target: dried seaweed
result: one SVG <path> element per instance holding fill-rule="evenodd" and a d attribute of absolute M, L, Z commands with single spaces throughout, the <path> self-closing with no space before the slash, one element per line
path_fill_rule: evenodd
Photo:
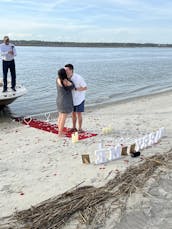
<path fill-rule="evenodd" d="M 126 169 L 124 173 L 118 173 L 115 178 L 109 181 L 105 186 L 97 188 L 92 186 L 77 187 L 74 189 L 66 192 L 54 198 L 51 198 L 41 203 L 26 210 L 20 211 L 15 213 L 14 216 L 10 216 L 3 225 L 3 228 L 34 229 L 49 229 L 62 228 L 67 221 L 76 213 L 83 223 L 87 224 L 91 224 L 95 219 L 94 219 L 99 208 L 99 206 L 103 205 L 107 200 L 112 199 L 117 202 L 119 198 L 123 197 L 128 198 L 131 194 L 135 192 L 137 188 L 142 188 L 146 182 L 151 176 L 154 172 L 159 166 L 167 166 L 171 163 L 172 159 L 172 149 L 167 152 L 162 154 L 158 154 L 144 159 L 143 161 L 135 166 L 131 166 Z M 2 225 L 0 222 L 0 226 Z"/>

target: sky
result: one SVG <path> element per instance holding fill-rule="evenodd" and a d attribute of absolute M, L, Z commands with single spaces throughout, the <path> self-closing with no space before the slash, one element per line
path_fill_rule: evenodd
<path fill-rule="evenodd" d="M 13 40 L 32 40 L 53 41 L 76 42 L 123 42 L 146 43 L 157 43 L 172 44 L 172 0 L 0 0 L 0 36 L 3 40 L 4 35 L 8 35 Z"/>

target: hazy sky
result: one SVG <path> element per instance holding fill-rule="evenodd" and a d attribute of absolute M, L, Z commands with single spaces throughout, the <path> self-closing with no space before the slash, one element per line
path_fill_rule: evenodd
<path fill-rule="evenodd" d="M 172 0 L 38 0 L 0 0 L 0 35 L 2 40 L 4 35 L 9 35 L 11 39 L 28 40 L 62 41 L 87 42 L 138 42 L 143 43 L 147 42 L 160 43 L 172 43 Z"/>

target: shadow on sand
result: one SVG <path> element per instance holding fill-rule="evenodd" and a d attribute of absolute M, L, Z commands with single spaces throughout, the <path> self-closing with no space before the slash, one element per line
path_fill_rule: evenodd
<path fill-rule="evenodd" d="M 0 107 L 0 122 L 2 122 L 6 121 L 11 120 L 12 116 L 12 114 L 10 108 L 7 106 L 2 106 L 4 107 Z"/>

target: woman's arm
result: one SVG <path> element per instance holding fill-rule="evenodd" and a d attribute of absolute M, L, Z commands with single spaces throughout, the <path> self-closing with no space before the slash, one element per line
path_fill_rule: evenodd
<path fill-rule="evenodd" d="M 66 79 L 64 79 L 63 82 L 64 86 L 71 86 L 72 84 L 72 82 Z"/>
<path fill-rule="evenodd" d="M 75 87 L 74 86 L 73 82 L 66 79 L 64 81 L 63 79 L 63 84 L 67 90 L 71 90 Z"/>

